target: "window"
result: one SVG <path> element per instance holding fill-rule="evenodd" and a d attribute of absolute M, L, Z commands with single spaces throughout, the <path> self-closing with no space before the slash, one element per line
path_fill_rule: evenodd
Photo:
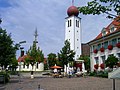
<path fill-rule="evenodd" d="M 29 65 L 27 65 L 27 68 L 29 68 Z"/>
<path fill-rule="evenodd" d="M 105 62 L 105 56 L 101 56 L 101 58 L 103 62 L 104 64 Z"/>
<path fill-rule="evenodd" d="M 78 46 L 77 49 L 79 48 Z"/>
<path fill-rule="evenodd" d="M 68 21 L 68 28 L 69 26 L 69 19 Z"/>
<path fill-rule="evenodd" d="M 110 45 L 112 45 L 112 41 L 110 39 L 109 44 Z"/>
<path fill-rule="evenodd" d="M 23 68 L 25 68 L 25 62 L 23 65 Z"/>
<path fill-rule="evenodd" d="M 98 57 L 93 58 L 95 59 L 96 64 L 100 64 L 99 63 Z"/>
<path fill-rule="evenodd" d="M 113 28 L 112 26 L 110 29 L 110 32 L 114 32 L 115 30 L 114 26 Z"/>
<path fill-rule="evenodd" d="M 70 30 L 69 31 L 70 33 Z"/>
<path fill-rule="evenodd" d="M 104 42 L 104 48 L 107 49 L 108 45 L 108 41 Z"/>
<path fill-rule="evenodd" d="M 112 45 L 115 46 L 116 46 L 117 43 L 117 39 L 112 39 Z"/>
<path fill-rule="evenodd" d="M 76 28 L 77 26 L 77 19 L 76 21 Z"/>
<path fill-rule="evenodd" d="M 76 20 L 76 27 L 79 27 L 79 21 Z"/>
<path fill-rule="evenodd" d="M 38 62 L 36 68 L 38 69 Z"/>
<path fill-rule="evenodd" d="M 103 28 L 101 32 L 103 37 L 104 36 L 106 35 L 106 28 Z"/>
<path fill-rule="evenodd" d="M 118 38 L 118 42 L 120 42 L 120 38 Z"/>
<path fill-rule="evenodd" d="M 117 53 L 118 59 L 120 62 L 120 53 Z"/>
<path fill-rule="evenodd" d="M 97 49 L 99 50 L 101 48 L 101 44 L 98 44 Z"/>
<path fill-rule="evenodd" d="M 77 24 L 78 24 L 78 28 L 79 26 L 79 20 Z"/>
<path fill-rule="evenodd" d="M 71 27 L 71 23 L 72 23 L 70 19 L 70 25 Z"/>
<path fill-rule="evenodd" d="M 77 40 L 78 42 L 78 39 Z"/>

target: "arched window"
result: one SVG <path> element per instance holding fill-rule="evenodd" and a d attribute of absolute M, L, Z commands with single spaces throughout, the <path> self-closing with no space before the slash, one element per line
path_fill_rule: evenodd
<path fill-rule="evenodd" d="M 70 19 L 70 26 L 72 25 L 71 22 L 72 23 Z"/>

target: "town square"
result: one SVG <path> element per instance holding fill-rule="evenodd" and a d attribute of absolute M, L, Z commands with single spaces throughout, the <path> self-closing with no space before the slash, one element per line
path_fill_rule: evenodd
<path fill-rule="evenodd" d="M 41 0 L 0 0 L 0 90 L 120 90 L 120 28 L 120 0 L 80 0 L 69 0 L 65 1 L 63 0 L 59 1 L 53 0 L 52 1 L 46 0 L 45 1 Z"/>

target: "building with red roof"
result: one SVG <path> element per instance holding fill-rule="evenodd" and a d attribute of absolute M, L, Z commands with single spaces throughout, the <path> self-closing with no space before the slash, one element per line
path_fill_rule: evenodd
<path fill-rule="evenodd" d="M 91 70 L 92 72 L 95 68 L 94 67 L 97 63 L 98 65 L 99 66 L 105 62 L 105 60 L 109 57 L 107 56 L 113 55 L 120 59 L 120 16 L 119 16 L 113 20 L 107 27 L 103 28 L 97 37 L 89 42 L 88 44 L 90 45 L 90 52 L 91 66 Z M 102 68 L 97 68 L 100 69 Z"/>

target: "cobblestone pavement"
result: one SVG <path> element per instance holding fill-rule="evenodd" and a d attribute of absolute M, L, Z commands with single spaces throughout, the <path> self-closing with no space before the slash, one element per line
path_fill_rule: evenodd
<path fill-rule="evenodd" d="M 12 78 L 10 82 L 8 84 L 4 85 L 0 85 L 0 90 L 112 90 L 112 81 L 111 79 L 101 78 L 93 77 L 89 77 L 83 78 L 85 77 L 73 78 L 65 78 L 67 77 L 62 78 L 58 78 L 46 77 L 42 77 L 31 79 L 27 77 L 28 78 L 22 78 L 20 83 L 18 78 Z M 120 90 L 120 80 L 115 80 L 116 84 L 116 90 Z M 39 86 L 42 89 L 38 89 Z"/>

